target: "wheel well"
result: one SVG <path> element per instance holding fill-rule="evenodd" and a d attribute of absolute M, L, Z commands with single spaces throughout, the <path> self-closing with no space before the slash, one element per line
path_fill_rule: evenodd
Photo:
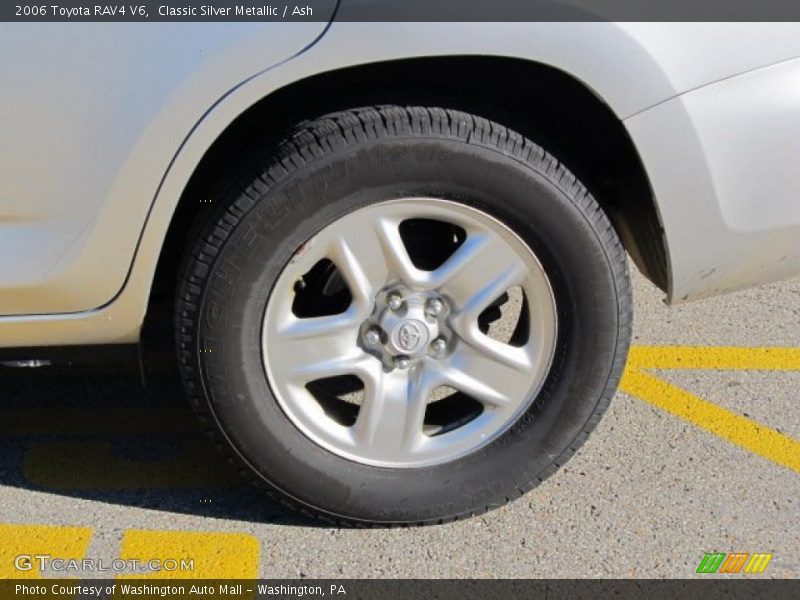
<path fill-rule="evenodd" d="M 582 84 L 562 71 L 526 60 L 497 57 L 425 57 L 356 66 L 312 76 L 275 91 L 239 116 L 213 144 L 197 167 L 180 200 L 161 253 L 150 302 L 151 310 L 156 306 L 170 306 L 181 258 L 195 225 L 211 207 L 202 201 L 219 176 L 254 144 L 276 143 L 298 123 L 329 112 L 365 105 L 388 104 L 443 106 L 477 114 L 508 126 L 540 144 L 567 166 L 590 190 L 613 222 L 625 247 L 643 273 L 664 291 L 668 286 L 667 253 L 658 214 L 644 168 L 626 130 L 607 105 Z"/>

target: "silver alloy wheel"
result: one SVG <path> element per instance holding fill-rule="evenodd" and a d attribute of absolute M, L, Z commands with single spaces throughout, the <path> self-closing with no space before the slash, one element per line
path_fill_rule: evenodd
<path fill-rule="evenodd" d="M 262 354 L 269 383 L 282 409 L 300 431 L 328 451 L 357 462 L 384 467 L 418 467 L 446 462 L 480 449 L 506 431 L 530 406 L 548 374 L 556 343 L 557 315 L 552 289 L 543 268 L 529 247 L 505 225 L 480 210 L 454 202 L 430 198 L 408 198 L 381 202 L 352 212 L 324 228 L 299 248 L 281 273 L 268 299 L 262 333 Z M 457 226 L 465 235 L 449 257 L 430 271 L 417 268 L 401 235 L 401 223 L 422 219 Z M 326 259 L 332 263 L 350 294 L 349 303 L 340 313 L 321 316 L 296 316 L 295 293 L 304 286 L 304 276 Z M 479 325 L 479 317 L 513 287 L 522 291 L 520 343 L 493 339 Z M 312 394 L 312 383 L 342 376 L 355 377 L 364 388 L 352 403 L 356 413 L 351 422 L 335 418 Z M 459 397 L 479 406 L 479 411 L 462 421 L 433 428 L 425 417 L 442 388 L 460 393 Z"/>

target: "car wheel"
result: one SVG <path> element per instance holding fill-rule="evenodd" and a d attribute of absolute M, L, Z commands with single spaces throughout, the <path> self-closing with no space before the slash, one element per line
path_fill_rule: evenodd
<path fill-rule="evenodd" d="M 556 470 L 576 451 L 599 420 L 616 388 L 628 352 L 632 303 L 625 255 L 612 225 L 593 198 L 568 170 L 536 144 L 496 123 L 462 112 L 424 107 L 377 107 L 334 113 L 302 125 L 277 148 L 249 152 L 253 167 L 223 179 L 213 199 L 219 210 L 206 224 L 187 256 L 176 309 L 178 351 L 185 385 L 204 423 L 245 474 L 289 505 L 336 522 L 385 525 L 442 522 L 492 509 L 520 496 Z"/>

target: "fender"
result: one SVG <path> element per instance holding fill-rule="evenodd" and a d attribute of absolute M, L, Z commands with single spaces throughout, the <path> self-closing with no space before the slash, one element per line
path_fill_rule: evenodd
<path fill-rule="evenodd" d="M 5 24 L 0 27 L 0 53 L 9 58 L 0 62 L 2 125 L 0 129 L 0 259 L 0 315 L 79 312 L 105 305 L 122 290 L 149 211 L 170 164 L 193 129 L 219 101 L 249 79 L 307 50 L 324 32 L 327 22 L 277 23 L 247 22 L 243 23 L 105 23 Z M 26 48 L 19 56 L 15 48 Z"/>

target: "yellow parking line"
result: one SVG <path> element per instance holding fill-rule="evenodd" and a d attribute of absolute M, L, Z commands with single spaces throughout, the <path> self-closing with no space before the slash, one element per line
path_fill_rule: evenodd
<path fill-rule="evenodd" d="M 20 556 L 49 555 L 60 558 L 71 559 L 83 559 L 86 553 L 92 534 L 92 529 L 83 527 L 17 524 L 4 524 L 0 525 L 0 579 L 17 578 L 42 578 L 36 559 L 27 560 L 23 558 L 19 564 L 24 570 L 17 570 L 15 563 Z"/>
<path fill-rule="evenodd" d="M 631 358 L 622 379 L 620 389 L 678 417 L 769 460 L 800 473 L 800 442 L 769 427 L 707 401 L 663 380 L 639 370 L 643 368 L 662 369 L 741 369 L 764 370 L 800 370 L 800 350 L 780 348 L 710 348 L 688 347 L 635 347 L 631 353 Z"/>
<path fill-rule="evenodd" d="M 194 561 L 192 570 L 176 570 L 138 575 L 121 575 L 119 579 L 155 578 L 230 579 L 250 579 L 258 577 L 259 553 L 259 540 L 251 534 L 232 533 L 177 531 L 127 530 L 123 538 L 120 559 L 137 559 L 144 562 L 152 559 L 173 560 L 190 559 Z"/>
<path fill-rule="evenodd" d="M 243 533 L 168 530 L 143 530 L 131 529 L 124 533 L 119 558 L 128 560 L 135 559 L 144 567 L 155 559 L 164 567 L 162 571 L 120 575 L 120 579 L 154 578 L 233 579 L 252 579 L 259 575 L 260 543 L 254 535 Z M 93 532 L 89 527 L 0 523 L 0 579 L 17 578 L 43 578 L 34 555 L 48 555 L 54 558 L 79 560 L 85 557 Z M 15 568 L 15 561 L 21 565 L 22 571 Z"/>
<path fill-rule="evenodd" d="M 629 367 L 649 369 L 682 369 L 715 370 L 725 369 L 740 370 L 800 370 L 800 348 L 770 347 L 715 347 L 693 346 L 635 346 L 631 348 L 628 363 Z"/>

